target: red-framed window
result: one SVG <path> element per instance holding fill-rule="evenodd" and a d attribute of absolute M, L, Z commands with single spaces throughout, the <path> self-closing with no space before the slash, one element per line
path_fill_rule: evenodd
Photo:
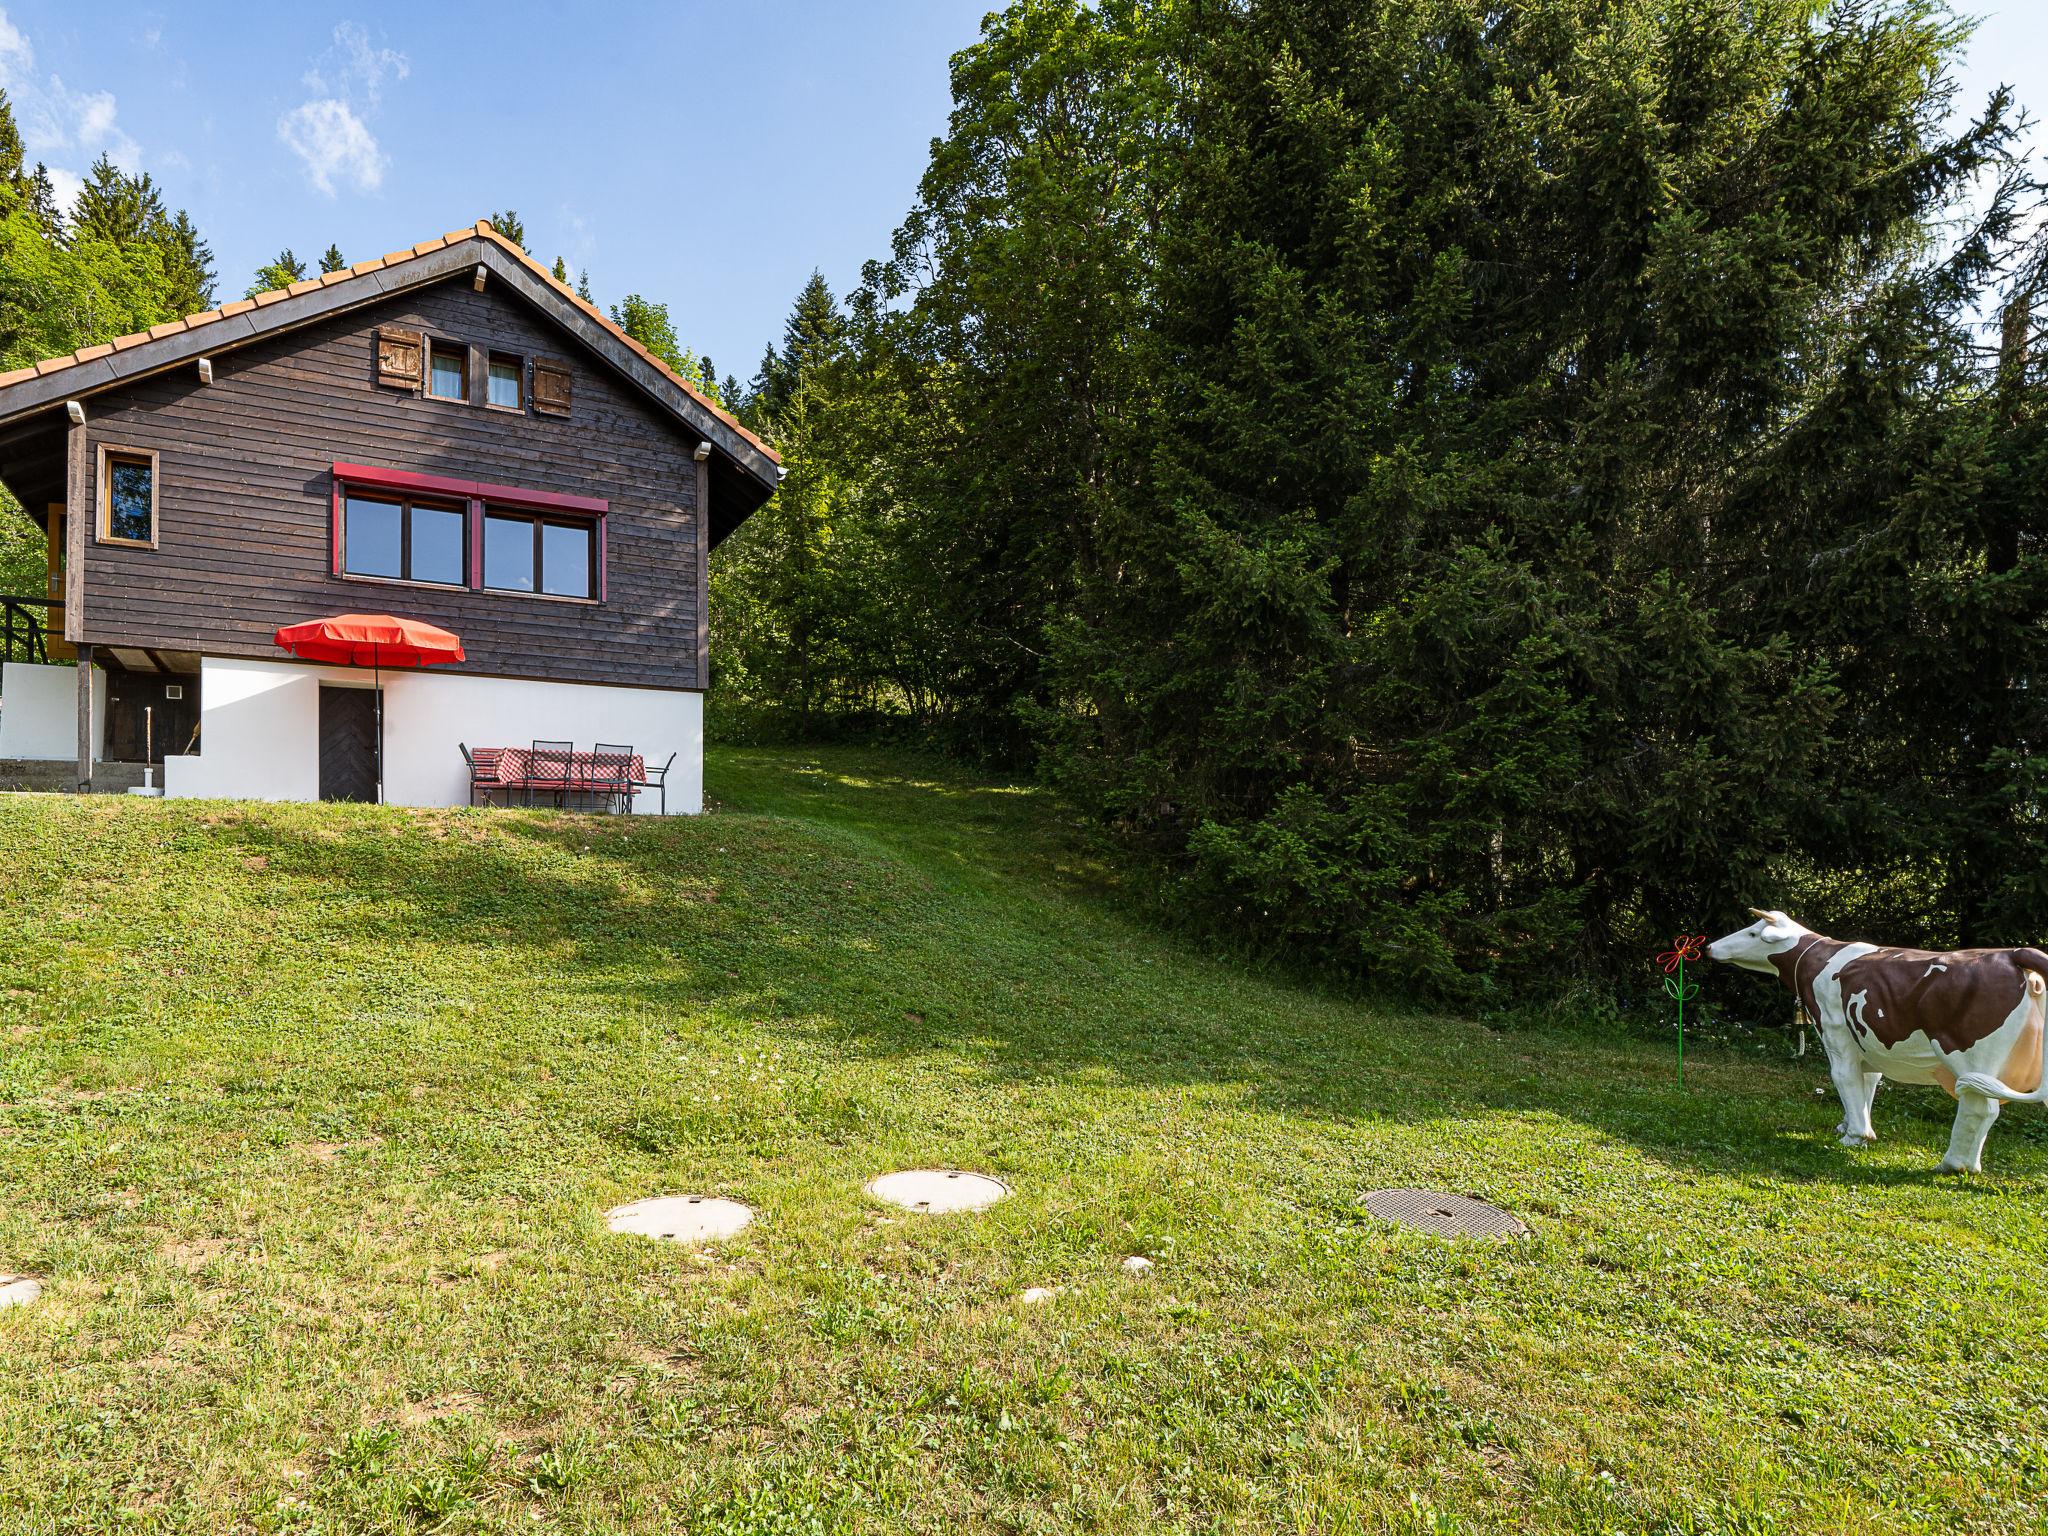
<path fill-rule="evenodd" d="M 330 569 L 336 577 L 441 586 L 458 585 L 473 591 L 577 601 L 605 602 L 607 500 L 343 462 L 334 462 Z M 460 579 L 452 582 L 443 523 L 424 514 L 462 508 L 464 549 Z M 356 506 L 358 549 L 352 558 L 348 544 L 352 501 Z M 420 508 L 421 544 L 412 544 L 414 508 Z M 519 559 L 521 537 L 530 539 L 530 568 Z M 431 565 L 422 557 L 431 548 Z"/>

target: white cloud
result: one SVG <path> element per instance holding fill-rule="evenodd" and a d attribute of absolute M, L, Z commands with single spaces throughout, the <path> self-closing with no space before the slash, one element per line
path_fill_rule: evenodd
<path fill-rule="evenodd" d="M 335 195 L 335 179 L 344 177 L 360 191 L 373 192 L 380 186 L 386 161 L 373 134 L 345 101 L 332 97 L 305 102 L 279 118 L 278 138 L 301 158 L 315 186 L 330 197 Z"/>
<path fill-rule="evenodd" d="M 33 67 L 33 50 L 24 35 L 10 22 L 4 9 L 0 9 L 0 88 L 10 87 L 27 76 Z"/>
<path fill-rule="evenodd" d="M 0 87 L 8 90 L 28 156 L 45 163 L 59 209 L 68 212 L 82 184 L 82 174 L 65 163 L 88 164 L 103 152 L 123 170 L 133 174 L 142 171 L 144 156 L 136 140 L 119 125 L 117 98 L 109 91 L 73 91 L 55 74 L 40 78 L 35 71 L 35 53 L 28 39 L 0 8 Z M 165 165 L 186 163 L 174 150 L 157 159 Z"/>
<path fill-rule="evenodd" d="M 344 21 L 334 28 L 332 47 L 301 77 L 309 91 L 348 98 L 358 92 L 370 110 L 379 106 L 386 80 L 403 80 L 410 75 L 409 58 L 394 49 L 373 47 L 366 29 L 358 23 Z"/>
<path fill-rule="evenodd" d="M 51 184 L 55 206 L 60 215 L 68 216 L 83 186 L 83 179 L 74 172 L 54 166 L 45 166 Z"/>
<path fill-rule="evenodd" d="M 345 20 L 334 28 L 333 45 L 301 78 L 314 97 L 285 113 L 278 122 L 278 138 L 299 157 L 314 185 L 330 197 L 335 195 L 337 180 L 346 180 L 361 192 L 377 190 L 388 162 L 365 118 L 380 106 L 385 83 L 407 79 L 411 68 L 405 55 L 393 49 L 373 46 L 365 27 Z"/>

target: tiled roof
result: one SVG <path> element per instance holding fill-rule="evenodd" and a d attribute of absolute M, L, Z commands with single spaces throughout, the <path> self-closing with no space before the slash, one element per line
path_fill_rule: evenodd
<path fill-rule="evenodd" d="M 552 273 L 493 227 L 487 219 L 474 225 L 345 269 L 296 282 L 285 289 L 268 291 L 101 344 L 0 374 L 0 390 L 27 379 L 41 377 L 145 343 L 248 312 L 312 290 L 399 265 L 473 238 L 488 241 L 552 286 L 562 296 L 775 463 L 780 463 L 779 455 L 726 410 L 628 334 L 598 308 L 555 279 Z"/>

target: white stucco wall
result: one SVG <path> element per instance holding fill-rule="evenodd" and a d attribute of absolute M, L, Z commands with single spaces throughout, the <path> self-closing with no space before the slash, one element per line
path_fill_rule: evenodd
<path fill-rule="evenodd" d="M 655 768 L 675 752 L 666 800 L 670 814 L 695 814 L 702 810 L 702 698 L 694 692 L 528 681 L 429 670 L 383 674 L 385 798 L 392 805 L 466 805 L 467 771 L 457 746 L 528 746 L 535 739 L 573 740 L 580 751 L 600 740 L 631 745 Z M 165 759 L 165 791 L 170 796 L 314 801 L 319 795 L 318 691 L 322 683 L 370 687 L 369 670 L 203 657 L 200 690 L 202 736 L 198 754 Z M 634 808 L 647 815 L 659 811 L 660 795 L 644 791 Z"/>
<path fill-rule="evenodd" d="M 77 673 L 75 667 L 9 662 L 0 671 L 0 759 L 75 761 L 77 750 Z M 93 757 L 97 761 L 104 755 L 107 679 L 103 670 L 93 668 Z"/>

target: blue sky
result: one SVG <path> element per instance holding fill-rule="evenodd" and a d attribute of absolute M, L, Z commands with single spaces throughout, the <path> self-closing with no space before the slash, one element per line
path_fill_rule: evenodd
<path fill-rule="evenodd" d="M 75 178 L 101 150 L 156 176 L 172 206 L 188 207 L 214 248 L 225 296 L 240 294 L 256 266 L 287 244 L 308 260 L 336 240 L 351 261 L 386 253 L 510 205 L 521 213 L 534 254 L 588 268 L 601 304 L 635 290 L 669 304 L 680 335 L 724 372 L 749 377 L 802 281 L 816 265 L 842 294 L 867 258 L 883 254 L 948 112 L 947 57 L 976 38 L 983 0 L 787 0 L 536 6 L 420 0 L 405 6 L 127 6 L 108 0 L 0 0 L 0 81 L 13 97 L 32 156 Z M 1963 72 L 1964 102 L 1975 106 L 1999 79 L 2048 116 L 2048 5 L 2041 0 L 1979 0 L 1983 22 Z"/>

